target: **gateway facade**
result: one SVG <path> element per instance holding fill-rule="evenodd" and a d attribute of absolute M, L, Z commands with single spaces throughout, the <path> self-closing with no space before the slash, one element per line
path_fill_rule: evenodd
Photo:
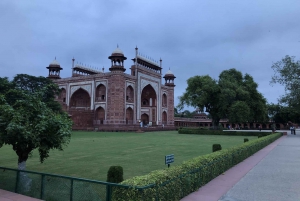
<path fill-rule="evenodd" d="M 55 59 L 47 68 L 49 72 L 48 78 L 53 79 L 59 86 L 61 92 L 57 99 L 62 105 L 64 110 L 68 112 L 74 122 L 73 129 L 82 129 L 108 127 L 118 127 L 134 125 L 172 127 L 174 126 L 174 79 L 176 78 L 170 70 L 162 77 L 162 60 L 158 63 L 142 56 L 138 52 L 138 48 L 135 48 L 135 58 L 132 59 L 133 65 L 128 69 L 129 73 L 125 73 L 126 69 L 124 65 L 126 58 L 121 50 L 118 47 L 108 58 L 112 62 L 108 72 L 104 72 L 104 67 L 101 71 L 83 66 L 79 64 L 75 64 L 75 58 L 72 59 L 72 77 L 66 78 L 60 78 L 60 72 L 62 69 L 59 63 Z M 164 83 L 161 81 L 164 77 Z"/>

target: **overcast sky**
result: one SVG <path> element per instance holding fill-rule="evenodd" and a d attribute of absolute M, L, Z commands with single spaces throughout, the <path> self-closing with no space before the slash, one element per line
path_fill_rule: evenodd
<path fill-rule="evenodd" d="M 278 97 L 284 93 L 283 87 L 276 85 L 272 87 L 269 83 L 273 74 L 272 63 L 280 60 L 286 55 L 295 56 L 298 61 L 300 56 L 300 1 L 266 0 L 247 1 L 209 0 L 150 0 L 146 1 L 140 0 L 53 0 L 49 1 L 33 0 L 0 0 L 0 23 L 1 27 L 0 36 L 0 76 L 11 78 L 17 74 L 24 73 L 39 76 L 47 76 L 48 72 L 46 68 L 56 57 L 62 68 L 61 77 L 71 77 L 71 60 L 74 56 L 75 60 L 84 64 L 100 68 L 104 67 L 106 72 L 111 64 L 108 58 L 118 44 L 120 48 L 128 59 L 124 62 L 128 72 L 135 54 L 134 47 L 138 47 L 140 52 L 156 60 L 163 59 L 163 75 L 170 68 L 177 78 L 175 80 L 175 105 L 179 104 L 177 96 L 181 96 L 187 87 L 186 80 L 190 77 L 197 75 L 209 75 L 216 79 L 223 70 L 235 68 L 243 73 L 249 73 L 259 85 L 258 89 L 269 102 L 277 103 Z"/>

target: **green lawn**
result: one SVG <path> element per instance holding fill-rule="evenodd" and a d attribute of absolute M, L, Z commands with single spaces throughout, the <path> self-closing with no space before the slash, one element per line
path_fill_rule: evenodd
<path fill-rule="evenodd" d="M 176 165 L 194 157 L 212 152 L 212 144 L 217 143 L 221 143 L 223 150 L 235 145 L 242 144 L 244 138 L 255 139 L 258 137 L 199 135 L 189 135 L 177 134 L 177 131 L 166 131 L 164 132 L 132 133 L 112 132 L 73 132 L 70 144 L 66 147 L 64 151 L 60 151 L 54 150 L 50 152 L 50 157 L 41 165 L 39 161 L 38 152 L 34 151 L 32 156 L 27 161 L 27 170 L 58 174 L 98 180 L 106 180 L 107 171 L 111 165 L 119 165 L 123 167 L 124 171 L 124 179 L 146 174 L 153 170 L 166 168 L 164 161 L 165 155 L 171 154 L 175 154 L 175 162 L 171 165 Z M 0 150 L 0 166 L 15 168 L 17 167 L 17 156 L 10 146 L 3 146 Z"/>

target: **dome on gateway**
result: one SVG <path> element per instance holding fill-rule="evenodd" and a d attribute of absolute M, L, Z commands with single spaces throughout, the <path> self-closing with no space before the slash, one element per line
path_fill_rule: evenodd
<path fill-rule="evenodd" d="M 168 70 L 165 75 L 174 75 L 172 71 Z"/>
<path fill-rule="evenodd" d="M 56 58 L 48 65 L 51 66 L 55 65 L 56 66 L 60 66 L 59 62 L 56 60 Z"/>
<path fill-rule="evenodd" d="M 120 54 L 124 55 L 122 50 L 118 47 L 112 52 L 112 56 L 114 54 Z"/>

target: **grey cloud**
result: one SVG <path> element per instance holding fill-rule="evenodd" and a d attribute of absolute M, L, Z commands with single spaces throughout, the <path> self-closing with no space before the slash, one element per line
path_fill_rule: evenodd
<path fill-rule="evenodd" d="M 1 33 L 0 60 L 1 76 L 7 76 L 11 78 L 17 73 L 26 73 L 34 75 L 47 75 L 46 66 L 56 57 L 64 69 L 61 74 L 64 78 L 71 75 L 71 60 L 74 56 L 77 61 L 100 68 L 108 69 L 110 64 L 108 57 L 118 44 L 128 58 L 125 63 L 128 73 L 134 56 L 134 48 L 137 46 L 141 52 L 156 60 L 163 59 L 163 74 L 170 68 L 176 77 L 175 104 L 179 103 L 177 97 L 183 94 L 186 87 L 186 81 L 190 76 L 207 74 L 216 79 L 222 71 L 231 68 L 236 68 L 244 74 L 249 73 L 259 85 L 258 89 L 270 102 L 274 102 L 284 91 L 281 86 L 271 87 L 269 83 L 272 73 L 271 64 L 288 55 L 299 56 L 300 28 L 297 23 L 300 18 L 298 1 L 240 1 L 231 0 L 227 1 L 183 1 L 175 0 L 171 2 L 155 0 L 151 1 L 128 1 L 124 0 L 102 1 L 80 1 L 76 0 L 62 1 L 56 0 L 43 2 L 36 0 L 27 1 L 3 0 L 0 3 L 0 19 Z"/>

